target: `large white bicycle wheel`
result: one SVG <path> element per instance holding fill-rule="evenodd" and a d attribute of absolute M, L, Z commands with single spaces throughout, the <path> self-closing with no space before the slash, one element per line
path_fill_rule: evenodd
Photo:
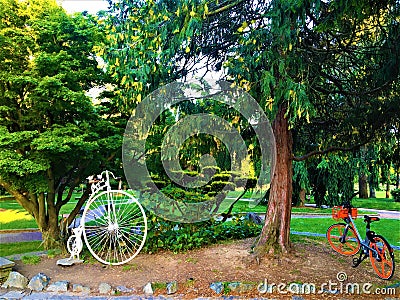
<path fill-rule="evenodd" d="M 104 264 L 115 265 L 120 265 L 128 262 L 134 258 L 141 250 L 145 242 L 147 234 L 147 219 L 144 210 L 138 201 L 131 195 L 125 191 L 115 190 L 101 192 L 90 199 L 86 205 L 82 216 L 83 234 L 86 245 L 93 256 L 99 261 Z"/>

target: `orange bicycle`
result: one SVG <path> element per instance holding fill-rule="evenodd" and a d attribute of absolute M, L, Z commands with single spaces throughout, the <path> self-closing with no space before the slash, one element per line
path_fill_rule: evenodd
<path fill-rule="evenodd" d="M 373 268 L 376 274 L 382 279 L 388 280 L 393 276 L 395 268 L 394 254 L 393 249 L 384 237 L 370 230 L 370 225 L 372 222 L 379 221 L 380 217 L 375 217 L 364 215 L 364 221 L 366 224 L 366 236 L 363 240 L 354 222 L 357 217 L 357 208 L 353 208 L 348 200 L 343 206 L 332 207 L 332 217 L 337 220 L 342 219 L 346 223 L 339 223 L 331 225 L 328 229 L 326 236 L 333 250 L 343 255 L 350 256 L 354 255 L 360 252 L 360 256 L 353 259 L 353 267 L 357 267 L 362 261 L 369 257 Z"/>

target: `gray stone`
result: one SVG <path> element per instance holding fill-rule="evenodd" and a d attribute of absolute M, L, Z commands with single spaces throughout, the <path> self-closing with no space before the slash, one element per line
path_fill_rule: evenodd
<path fill-rule="evenodd" d="M 90 287 L 84 286 L 81 284 L 73 284 L 72 289 L 72 291 L 78 293 L 89 294 L 90 292 Z"/>
<path fill-rule="evenodd" d="M 4 288 L 11 288 L 9 287 L 16 288 L 24 289 L 26 288 L 28 283 L 28 279 L 20 273 L 13 271 L 9 274 L 7 281 L 1 286 Z"/>
<path fill-rule="evenodd" d="M 99 293 L 102 294 L 108 294 L 112 292 L 112 288 L 110 284 L 106 283 L 100 283 L 99 286 Z"/>
<path fill-rule="evenodd" d="M 14 262 L 2 257 L 0 257 L 0 269 L 13 267 L 15 264 Z"/>
<path fill-rule="evenodd" d="M 10 291 L 2 295 L 0 295 L 0 298 L 6 300 L 12 299 L 13 300 L 20 299 L 24 298 L 25 294 L 23 291 Z"/>
<path fill-rule="evenodd" d="M 231 291 L 240 293 L 244 293 L 249 291 L 253 289 L 254 288 L 254 284 L 247 283 L 235 282 L 229 282 L 227 286 Z"/>
<path fill-rule="evenodd" d="M 48 286 L 50 279 L 48 276 L 43 273 L 38 273 L 38 274 L 32 277 L 28 284 L 28 288 L 35 291 L 40 291 L 44 290 L 44 288 Z"/>
<path fill-rule="evenodd" d="M 254 223 L 255 224 L 260 225 L 264 223 L 262 218 L 260 216 L 253 212 L 250 212 L 246 214 L 245 219 L 249 221 Z"/>
<path fill-rule="evenodd" d="M 332 294 L 339 294 L 339 290 L 338 289 L 334 290 L 323 289 L 322 291 L 323 293 Z"/>
<path fill-rule="evenodd" d="M 58 281 L 54 283 L 49 285 L 47 289 L 47 291 L 58 292 L 67 292 L 68 290 L 69 282 L 67 281 Z"/>
<path fill-rule="evenodd" d="M 12 271 L 12 267 L 7 267 L 5 268 L 1 268 L 0 271 L 0 284 L 4 283 L 7 279 L 9 276 L 9 275 Z"/>
<path fill-rule="evenodd" d="M 224 286 L 222 282 L 214 282 L 210 284 L 210 287 L 215 293 L 220 294 L 223 292 L 224 288 Z"/>
<path fill-rule="evenodd" d="M 178 289 L 178 285 L 177 281 L 171 281 L 173 282 L 168 282 L 166 286 L 167 292 L 168 295 L 176 293 Z"/>
<path fill-rule="evenodd" d="M 257 286 L 257 288 L 258 292 L 262 294 L 269 293 L 273 293 L 274 289 L 274 285 L 268 285 L 266 281 L 265 281 L 261 283 Z"/>
<path fill-rule="evenodd" d="M 117 286 L 116 289 L 117 292 L 124 293 L 131 293 L 135 291 L 136 290 L 132 288 L 128 288 L 125 286 Z"/>
<path fill-rule="evenodd" d="M 58 265 L 65 266 L 71 266 L 75 264 L 80 264 L 84 262 L 84 260 L 75 258 L 65 258 L 57 260 L 56 264 Z"/>
<path fill-rule="evenodd" d="M 155 293 L 153 291 L 152 285 L 150 282 L 146 284 L 143 288 L 143 292 L 146 294 L 151 294 Z"/>

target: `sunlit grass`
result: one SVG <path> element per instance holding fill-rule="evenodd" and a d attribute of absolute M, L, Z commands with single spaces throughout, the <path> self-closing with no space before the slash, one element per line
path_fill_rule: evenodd
<path fill-rule="evenodd" d="M 28 253 L 30 252 L 43 251 L 44 249 L 41 241 L 31 241 L 27 242 L 20 242 L 1 244 L 0 251 L 0 257 L 8 256 L 18 254 Z"/>
<path fill-rule="evenodd" d="M 34 219 L 30 214 L 25 211 L 21 209 L 8 209 L 6 210 L 0 210 L 0 230 L 13 229 L 38 228 L 37 227 L 37 225 Z"/>
<path fill-rule="evenodd" d="M 0 211 L 0 217 L 1 223 L 9 223 L 15 221 L 32 220 L 33 218 L 29 213 L 20 211 L 21 210 L 6 210 L 4 211 Z"/>

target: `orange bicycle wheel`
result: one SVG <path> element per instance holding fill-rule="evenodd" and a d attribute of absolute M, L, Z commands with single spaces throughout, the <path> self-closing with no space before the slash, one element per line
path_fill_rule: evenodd
<path fill-rule="evenodd" d="M 326 235 L 329 243 L 333 249 L 340 254 L 348 256 L 354 255 L 359 251 L 360 247 L 360 243 L 355 231 L 351 226 L 348 227 L 348 231 L 344 240 L 341 239 L 345 231 L 346 224 L 341 223 L 337 223 L 330 226 L 327 231 Z"/>
<path fill-rule="evenodd" d="M 385 238 L 379 235 L 375 235 L 373 239 L 374 241 L 370 243 L 370 248 L 371 248 L 377 251 L 377 253 L 371 250 L 369 251 L 369 255 L 372 266 L 377 275 L 382 279 L 388 280 L 393 276 L 395 268 L 394 255 L 393 250 Z"/>

